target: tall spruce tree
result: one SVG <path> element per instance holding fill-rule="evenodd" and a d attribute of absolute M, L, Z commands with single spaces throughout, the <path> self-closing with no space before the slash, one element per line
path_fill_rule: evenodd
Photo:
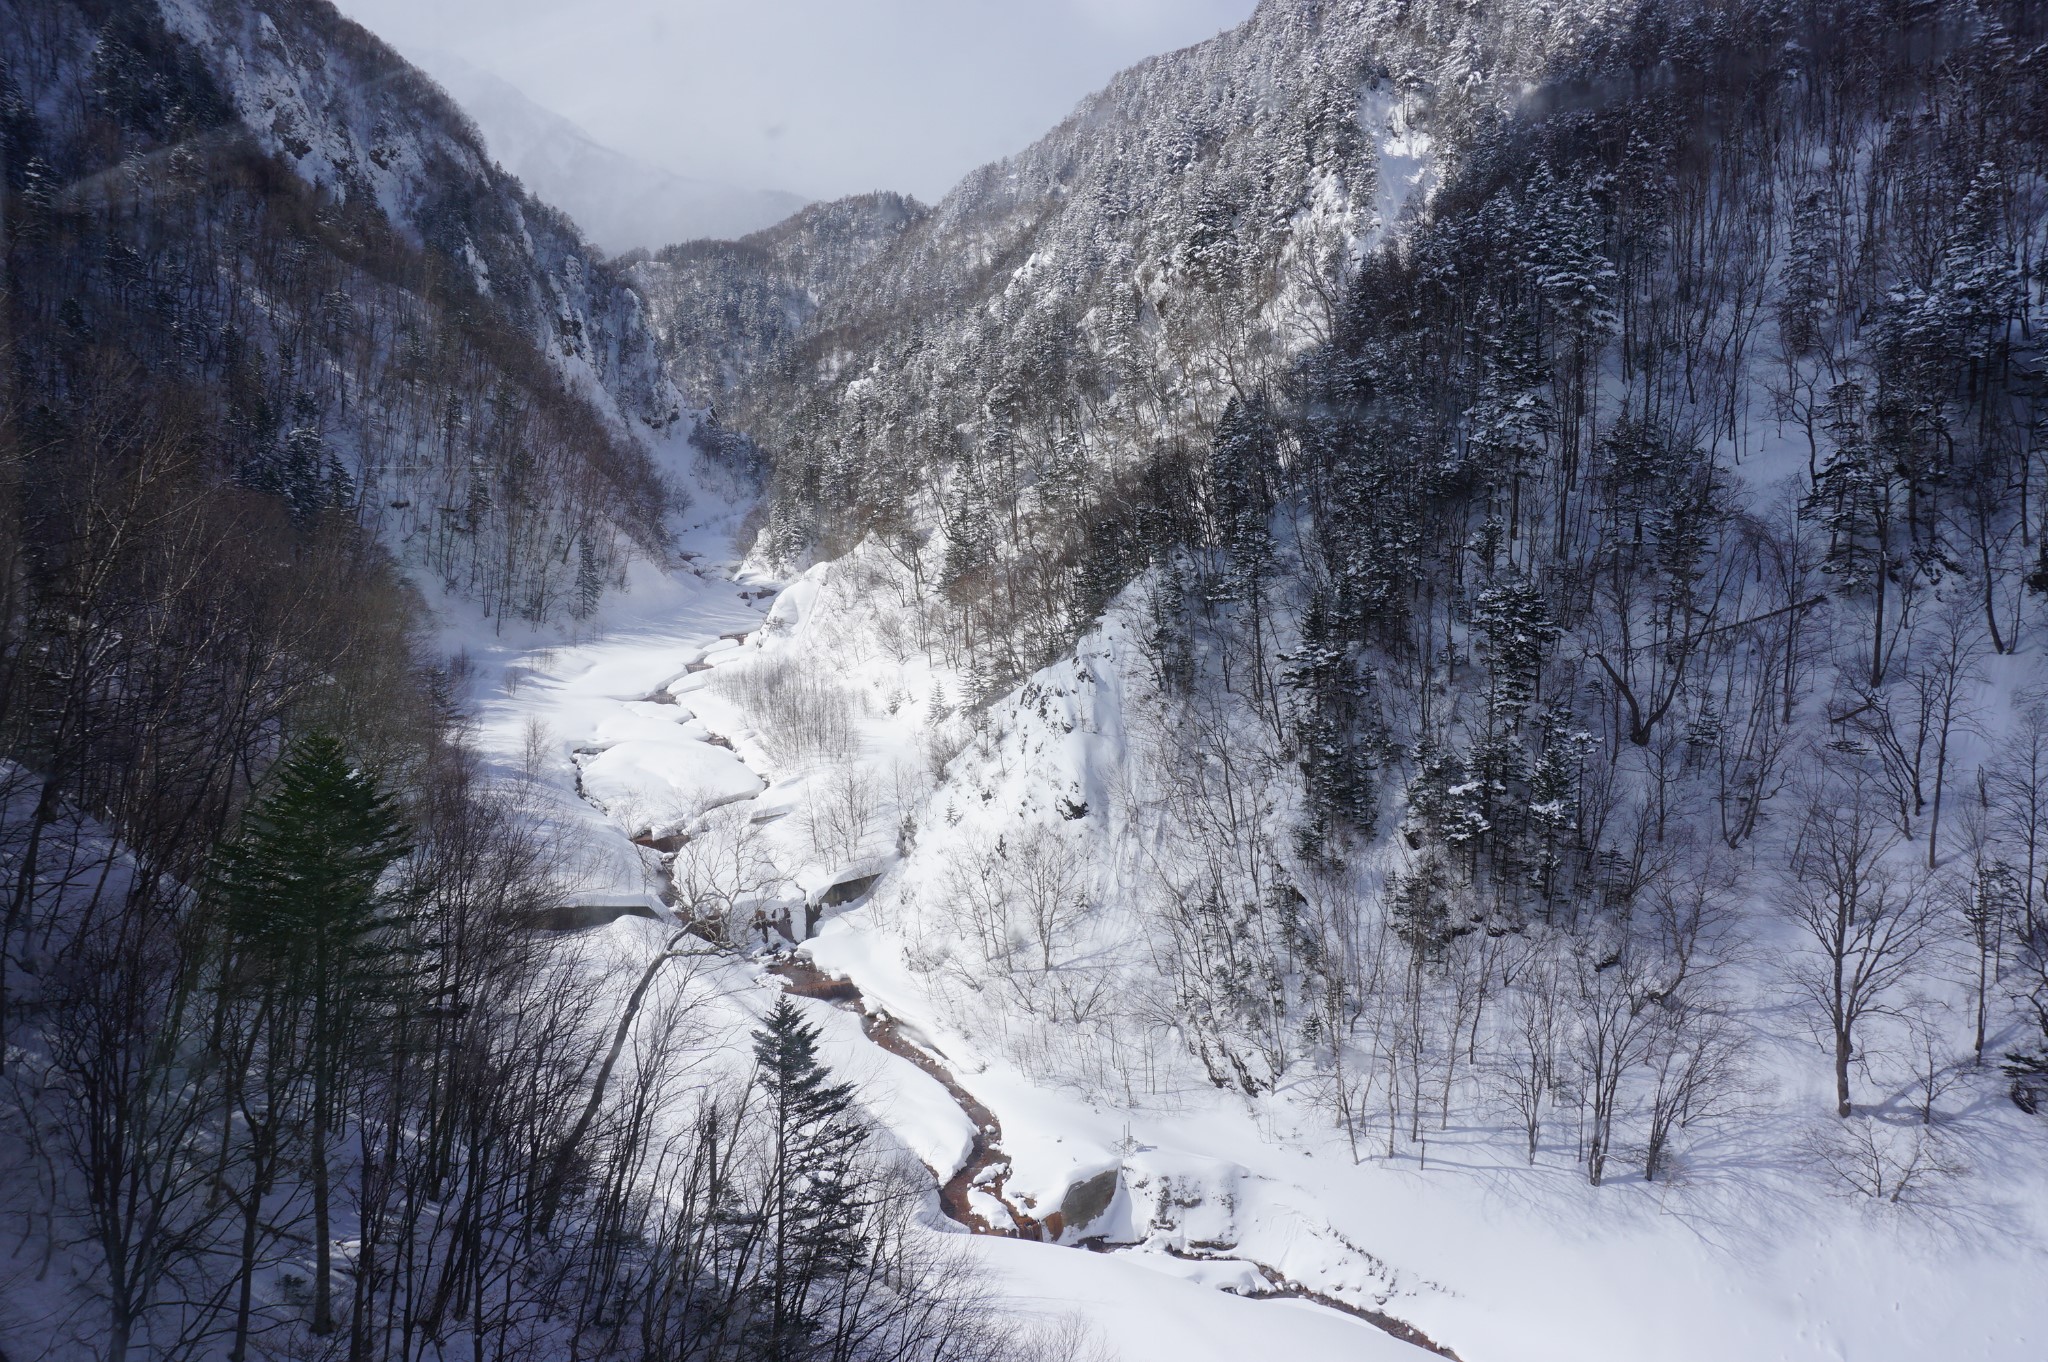
<path fill-rule="evenodd" d="M 221 852 L 215 883 L 240 974 L 280 1014 L 297 1014 L 301 1023 L 272 1033 L 295 1037 L 311 1087 L 308 1104 L 308 1162 L 314 1205 L 316 1266 L 313 1328 L 317 1334 L 332 1331 L 329 1133 L 343 1116 L 341 1098 L 371 1024 L 410 971 L 411 956 L 399 927 L 396 900 L 381 887 L 385 872 L 409 850 L 406 833 L 393 801 L 372 776 L 351 762 L 340 740 L 316 733 L 296 741 L 273 772 L 273 789 L 250 810 L 239 833 Z"/>
<path fill-rule="evenodd" d="M 854 1275 L 866 1257 L 862 1230 L 871 1196 L 859 1160 L 870 1130 L 853 1108 L 853 1085 L 832 1080 L 831 1071 L 816 1057 L 820 1033 L 788 999 L 782 999 L 755 1033 L 756 1083 L 766 1099 L 765 1114 L 772 1139 L 762 1207 L 766 1223 L 763 1289 L 766 1295 L 761 1356 L 774 1362 L 789 1362 L 812 1355 L 814 1339 L 825 1322 L 832 1285 Z"/>
<path fill-rule="evenodd" d="M 1245 400 L 1232 397 L 1220 419 L 1210 450 L 1210 492 L 1214 534 L 1227 559 L 1223 590 L 1230 598 L 1251 601 L 1256 608 L 1260 587 L 1273 570 L 1275 550 L 1269 527 L 1274 508 L 1272 477 L 1278 459 L 1278 436 L 1268 402 L 1261 395 Z"/>

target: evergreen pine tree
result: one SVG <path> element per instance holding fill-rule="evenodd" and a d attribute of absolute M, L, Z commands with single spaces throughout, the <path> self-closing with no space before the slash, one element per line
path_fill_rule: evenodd
<path fill-rule="evenodd" d="M 1277 461 L 1278 437 L 1267 402 L 1256 397 L 1246 402 L 1231 398 L 1218 425 L 1211 447 L 1210 490 L 1215 533 L 1228 561 L 1225 589 L 1228 598 L 1255 601 L 1261 583 L 1272 570 L 1274 549 L 1269 527 L 1274 505 L 1272 478 Z"/>
<path fill-rule="evenodd" d="M 1453 916 L 1454 880 L 1442 855 L 1433 849 L 1425 851 L 1407 873 L 1390 876 L 1388 888 L 1390 920 L 1396 931 L 1418 959 L 1436 956 L 1458 931 Z"/>
<path fill-rule="evenodd" d="M 571 609 L 575 619 L 586 620 L 595 614 L 602 600 L 604 589 L 604 578 L 595 546 L 587 530 L 577 541 L 578 558 L 574 598 Z"/>
<path fill-rule="evenodd" d="M 2000 173 L 1994 163 L 1980 163 L 1957 209 L 1957 225 L 1942 256 L 1934 301 L 1953 351 L 1982 363 L 2006 340 L 2009 320 L 2021 310 L 2025 291 L 2018 262 L 1998 234 L 2001 215 L 1997 207 L 2004 194 Z"/>
<path fill-rule="evenodd" d="M 858 1161 L 870 1132 L 853 1108 L 853 1085 L 833 1080 L 829 1069 L 816 1057 L 820 1029 L 804 1021 L 798 1008 L 786 997 L 771 1011 L 762 1028 L 754 1032 L 756 1083 L 763 1093 L 771 1141 L 763 1207 L 765 1222 L 763 1357 L 778 1362 L 802 1357 L 823 1320 L 822 1311 L 830 1284 L 853 1273 L 864 1260 L 863 1226 L 869 1198 Z"/>
<path fill-rule="evenodd" d="M 244 486 L 279 497 L 296 521 L 307 523 L 329 510 L 352 507 L 355 497 L 355 483 L 338 455 L 328 447 L 320 431 L 318 408 L 309 394 L 300 393 L 291 402 L 292 425 L 280 436 L 263 441 L 244 463 L 239 476 Z"/>
<path fill-rule="evenodd" d="M 1563 852 L 1578 835 L 1580 810 L 1580 766 L 1592 740 L 1589 734 L 1572 729 L 1568 712 L 1554 711 L 1543 716 L 1540 749 L 1530 780 L 1528 818 L 1540 839 L 1532 875 L 1533 884 L 1545 904 L 1545 912 L 1560 889 L 1558 874 L 1564 863 Z"/>
<path fill-rule="evenodd" d="M 1491 830 L 1480 807 L 1479 782 L 1471 778 L 1464 758 L 1438 740 L 1427 736 L 1417 745 L 1416 771 L 1407 788 L 1408 813 L 1403 825 L 1404 838 L 1416 849 L 1439 843 L 1467 848 Z"/>
<path fill-rule="evenodd" d="M 1543 452 L 1554 419 L 1544 390 L 1548 376 L 1540 357 L 1532 324 L 1521 309 L 1506 311 L 1490 300 L 1484 300 L 1475 327 L 1483 346 L 1483 367 L 1476 400 L 1466 413 L 1467 453 L 1480 477 L 1499 495 L 1505 493 L 1505 506 L 1496 505 L 1495 514 L 1502 517 L 1499 528 L 1511 539 L 1519 538 L 1522 530 L 1524 485 Z M 1488 552 L 1483 561 L 1488 577 L 1494 572 L 1493 554 Z"/>
<path fill-rule="evenodd" d="M 1512 732 L 1526 707 L 1536 698 L 1544 654 L 1562 632 L 1550 614 L 1541 590 L 1520 574 L 1510 574 L 1480 594 L 1473 613 L 1473 623 L 1480 636 L 1490 671 L 1490 685 L 1487 694 L 1490 727 Z"/>
<path fill-rule="evenodd" d="M 1305 818 L 1296 831 L 1296 848 L 1312 863 L 1335 865 L 1339 859 L 1333 833 L 1371 834 L 1377 820 L 1377 751 L 1384 739 L 1371 673 L 1361 673 L 1354 663 L 1327 592 L 1314 591 L 1302 615 L 1301 636 L 1283 680 L 1293 693 L 1294 740 L 1302 769 L 1306 799 Z"/>
<path fill-rule="evenodd" d="M 996 566 L 997 526 L 978 467 L 965 463 L 950 486 L 943 516 L 946 544 L 942 569 L 942 584 L 957 602 L 969 601 L 986 588 L 986 579 Z"/>
<path fill-rule="evenodd" d="M 304 1070 L 310 1076 L 309 1169 L 313 1184 L 316 1262 L 314 1331 L 332 1330 L 328 1133 L 341 1116 L 340 1098 L 369 1024 L 409 972 L 410 958 L 397 927 L 394 899 L 380 887 L 386 870 L 408 852 L 406 834 L 392 800 L 370 775 L 351 763 L 338 739 L 317 733 L 297 741 L 275 768 L 275 788 L 249 811 L 238 836 L 222 849 L 214 884 L 234 949 L 249 982 L 271 994 L 276 1007 L 300 1012 Z"/>
<path fill-rule="evenodd" d="M 1607 335 L 1619 325 L 1610 297 L 1616 283 L 1617 274 L 1605 251 L 1606 222 L 1601 208 L 1584 186 L 1562 184 L 1544 164 L 1525 190 L 1526 217 L 1522 243 L 1525 271 L 1550 307 L 1557 313 L 1569 334 L 1585 338 Z"/>
<path fill-rule="evenodd" d="M 1781 269 L 1779 331 L 1789 353 L 1803 357 L 1819 348 L 1824 338 L 1824 324 L 1836 293 L 1838 217 L 1818 190 L 1806 193 L 1794 207 L 1785 262 Z"/>
<path fill-rule="evenodd" d="M 1900 475 L 1900 466 L 1869 437 L 1869 400 L 1862 384 L 1852 380 L 1832 387 L 1820 412 L 1832 451 L 1819 470 L 1804 509 L 1828 528 L 1831 542 L 1822 568 L 1851 591 L 1871 598 L 1869 685 L 1882 684 L 1887 660 L 1886 638 L 1890 589 L 1906 565 L 1898 519 L 1909 493 Z"/>

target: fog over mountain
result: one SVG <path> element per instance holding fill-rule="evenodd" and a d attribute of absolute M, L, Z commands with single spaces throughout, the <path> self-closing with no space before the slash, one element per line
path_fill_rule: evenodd
<path fill-rule="evenodd" d="M 660 0 L 344 0 L 341 9 L 417 60 L 438 49 L 491 72 L 630 157 L 686 176 L 753 189 L 787 190 L 823 199 L 889 190 L 933 201 L 972 167 L 1025 146 L 1122 67 L 1150 55 L 1208 38 L 1252 12 L 1254 0 Z"/>
<path fill-rule="evenodd" d="M 441 49 L 418 53 L 421 66 L 452 94 L 482 130 L 489 152 L 535 194 L 568 213 L 599 248 L 610 254 L 703 238 L 734 239 L 784 219 L 808 202 L 799 195 L 778 190 L 749 189 L 683 176 L 607 147 L 575 124 L 534 102 L 515 86 Z"/>

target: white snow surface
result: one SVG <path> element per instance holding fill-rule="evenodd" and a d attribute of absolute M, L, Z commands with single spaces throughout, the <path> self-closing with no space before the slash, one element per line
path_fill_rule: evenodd
<path fill-rule="evenodd" d="M 1678 1182 L 1587 1185 L 1563 1131 L 1527 1166 L 1513 1131 L 1467 1126 L 1433 1134 L 1424 1159 L 1354 1158 L 1327 1113 L 1294 1086 L 1252 1101 L 1205 1083 L 1161 1033 L 1139 1074 L 1129 1051 L 1092 1053 L 1090 1038 L 1012 1014 L 999 987 L 972 977 L 946 875 L 994 838 L 1045 830 L 1085 869 L 1091 907 L 1069 950 L 1141 982 L 1143 965 L 1116 954 L 1133 936 L 1134 893 L 1118 845 L 1144 835 L 1136 730 L 1150 687 L 1129 632 L 1113 616 L 1075 652 L 993 706 L 977 736 L 947 710 L 963 680 L 910 642 L 887 574 L 865 550 L 776 584 L 734 561 L 739 508 L 706 494 L 682 538 L 692 558 L 665 571 L 644 563 L 595 638 L 467 638 L 481 699 L 480 745 L 508 779 L 541 750 L 532 783 L 589 898 L 658 900 L 659 862 L 629 836 L 685 826 L 721 802 L 754 798 L 773 856 L 810 899 L 854 868 L 888 867 L 876 890 L 825 915 L 805 951 L 820 968 L 856 981 L 870 1009 L 894 1017 L 1000 1120 L 1010 1203 L 1042 1218 L 1077 1181 L 1120 1168 L 1114 1203 L 1087 1231 L 1113 1252 L 981 1236 L 961 1240 L 1020 1316 L 1082 1315 L 1100 1344 L 1128 1360 L 1421 1358 L 1426 1354 L 1357 1319 L 1270 1291 L 1259 1265 L 1310 1291 L 1404 1320 L 1469 1362 L 1782 1359 L 2034 1359 L 2048 1354 L 2043 1142 L 1987 1079 L 1962 1104 L 1978 1167 L 1947 1215 L 1914 1218 L 1873 1213 L 1823 1193 L 1793 1154 L 1803 1134 L 1826 1123 L 1821 1053 L 1782 1015 L 1764 1045 L 1771 1082 L 1753 1110 L 1698 1139 Z M 938 1081 L 867 1040 L 850 1012 L 806 1002 L 827 1033 L 827 1059 L 859 1085 L 872 1116 L 942 1182 L 968 1156 L 972 1124 Z M 835 759 L 777 757 L 776 733 L 721 678 L 770 665 L 807 666 L 846 696 L 854 732 Z M 706 968 L 705 1025 L 735 1062 L 777 986 L 758 961 L 729 956 Z M 585 935 L 594 977 L 622 990 L 673 928 L 630 918 Z M 860 848 L 816 846 L 816 802 L 847 773 L 887 809 Z M 959 1234 L 932 1198 L 925 1213 L 932 1233 Z M 961 748 L 935 776 L 931 749 Z"/>

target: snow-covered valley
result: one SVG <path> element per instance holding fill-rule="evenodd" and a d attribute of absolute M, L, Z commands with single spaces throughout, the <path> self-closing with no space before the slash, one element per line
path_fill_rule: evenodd
<path fill-rule="evenodd" d="M 2048 1354 L 2048 136 L 2048 9 L 1983 0 L 1264 0 L 1234 29 L 1125 69 L 1041 137 L 927 204 L 887 190 L 809 206 L 773 228 L 609 259 L 505 169 L 449 94 L 322 0 L 15 0 L 0 17 L 0 949 L 0 1362 L 1185 1362 L 1446 1356 L 1469 1362 L 2023 1362 Z M 573 152 L 578 195 L 640 172 Z"/>
<path fill-rule="evenodd" d="M 1006 1309 L 1043 1324 L 1075 1315 L 1107 1354 L 1131 1360 L 1417 1356 L 1421 1345 L 1464 1359 L 2025 1358 L 2043 1341 L 2038 1291 L 2048 1180 L 2026 1150 L 2035 1133 L 1989 1080 L 1949 1101 L 1986 1147 L 2010 1149 L 1931 1216 L 1857 1206 L 1816 1186 L 1801 1140 L 1824 1125 L 1815 1053 L 1777 1001 L 1761 1000 L 1750 1017 L 1762 1054 L 1751 1102 L 1699 1131 L 1677 1176 L 1590 1188 L 1563 1129 L 1528 1163 L 1508 1125 L 1451 1123 L 1394 1158 L 1350 1146 L 1311 1079 L 1253 1098 L 1206 1082 L 1183 1053 L 1109 1052 L 1082 1027 L 1005 1009 L 1004 989 L 930 964 L 968 908 L 945 899 L 943 868 L 971 857 L 979 833 L 1077 835 L 1075 857 L 1090 861 L 1122 832 L 1113 783 L 1153 695 L 1113 621 L 1076 654 L 990 706 L 989 725 L 935 774 L 922 753 L 932 740 L 931 696 L 961 682 L 944 667 L 889 656 L 888 594 L 858 562 L 823 565 L 786 584 L 744 568 L 734 555 L 729 512 L 692 527 L 688 568 L 639 578 L 591 642 L 473 651 L 482 715 L 478 738 L 507 781 L 537 786 L 583 899 L 649 911 L 576 935 L 596 975 L 618 990 L 682 930 L 660 836 L 756 837 L 764 867 L 733 951 L 689 983 L 742 1073 L 745 1036 L 774 997 L 792 988 L 828 1035 L 830 1064 L 858 1082 L 862 1105 L 929 1173 L 923 1232 L 954 1237 Z M 815 668 L 849 697 L 855 735 L 830 758 L 778 760 L 772 722 L 725 678 L 751 665 Z M 1086 934 L 1097 952 L 1141 931 L 1134 888 L 1108 883 L 1091 892 Z M 942 1210 L 939 1189 L 976 1156 L 985 1172 L 964 1200 L 975 1235 Z M 829 807 L 856 783 L 873 802 L 852 840 L 833 840 Z M 952 1084 L 998 1123 L 999 1142 L 983 1141 Z M 1057 988 L 1058 964 L 1027 986 Z"/>

